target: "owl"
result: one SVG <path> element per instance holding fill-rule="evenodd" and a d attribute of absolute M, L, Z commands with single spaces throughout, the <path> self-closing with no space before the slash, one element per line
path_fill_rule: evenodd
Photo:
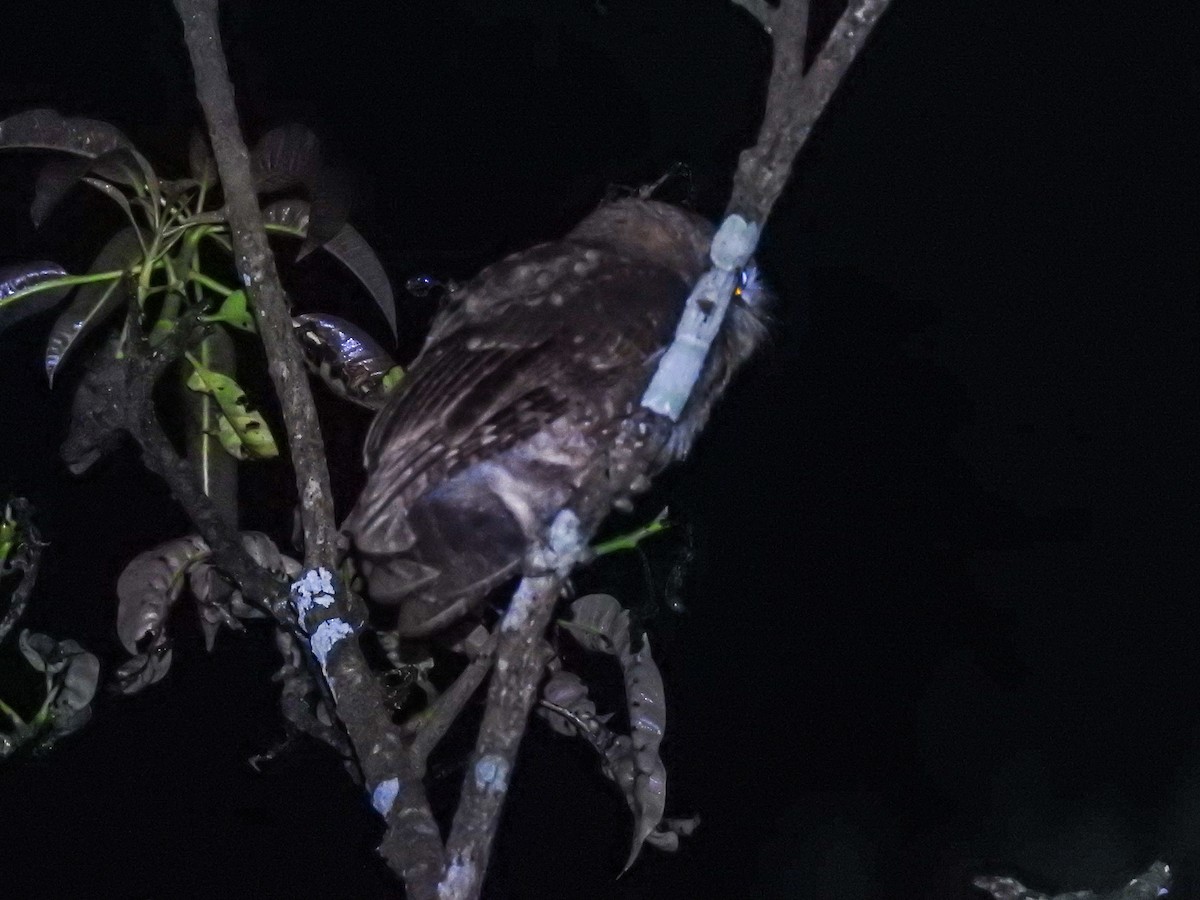
<path fill-rule="evenodd" d="M 642 407 L 640 401 L 674 332 L 690 290 L 707 266 L 713 225 L 694 213 L 654 200 L 627 198 L 603 204 L 559 241 L 538 245 L 494 263 L 449 297 L 402 386 L 373 419 L 364 450 L 367 483 L 342 528 L 352 540 L 373 601 L 398 605 L 398 631 L 405 636 L 427 636 L 469 615 L 493 589 L 517 572 L 532 542 L 540 539 L 559 510 L 570 509 L 579 519 L 585 536 L 592 533 L 614 506 L 626 506 L 667 463 L 684 458 L 734 371 L 752 354 L 766 334 L 763 294 L 754 275 L 745 273 L 692 395 L 676 422 Z"/>

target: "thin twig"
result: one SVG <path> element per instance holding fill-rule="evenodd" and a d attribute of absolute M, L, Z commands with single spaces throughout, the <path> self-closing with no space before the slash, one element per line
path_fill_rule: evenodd
<path fill-rule="evenodd" d="M 451 685 L 414 722 L 411 730 L 415 731 L 410 750 L 410 757 L 417 772 L 423 772 L 429 755 L 445 735 L 466 704 L 492 668 L 496 653 L 497 637 L 494 632 L 480 651 Z"/>
<path fill-rule="evenodd" d="M 519 748 L 536 695 L 536 687 L 550 655 L 543 637 L 561 588 L 560 577 L 553 574 L 524 577 L 500 626 L 496 667 L 479 736 L 447 844 L 447 868 L 440 887 L 439 900 L 474 900 L 480 896 L 494 837 Z"/>

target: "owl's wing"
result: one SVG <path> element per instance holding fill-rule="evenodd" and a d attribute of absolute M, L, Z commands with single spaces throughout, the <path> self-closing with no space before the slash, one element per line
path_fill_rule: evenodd
<path fill-rule="evenodd" d="M 651 375 L 651 364 L 669 340 L 688 289 L 674 272 L 592 247 L 561 243 L 541 246 L 509 258 L 482 272 L 435 322 L 426 348 L 411 368 L 405 386 L 378 415 L 371 428 L 364 453 L 369 480 L 345 525 L 361 551 L 373 554 L 404 552 L 416 541 L 407 515 L 420 498 L 464 471 L 496 459 L 563 419 L 603 427 L 636 401 Z"/>

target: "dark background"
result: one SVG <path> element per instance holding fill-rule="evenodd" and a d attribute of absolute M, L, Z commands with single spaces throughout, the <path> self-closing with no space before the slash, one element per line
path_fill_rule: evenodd
<path fill-rule="evenodd" d="M 943 3 L 897 0 L 815 134 L 765 231 L 759 261 L 780 298 L 774 344 L 735 385 L 695 455 L 660 491 L 697 537 L 682 613 L 654 620 L 669 695 L 669 814 L 701 813 L 705 824 L 674 857 L 650 851 L 619 881 L 631 823 L 586 751 L 534 728 L 524 747 L 487 891 L 492 898 L 961 898 L 974 871 L 1009 871 L 1044 889 L 1114 886 L 1158 857 L 1179 871 L 1178 897 L 1200 898 L 1200 650 L 1197 560 L 1196 34 L 1187 3 Z M 397 289 L 404 356 L 414 352 L 431 305 L 401 290 L 417 272 L 463 277 L 505 252 L 563 233 L 613 186 L 649 182 L 678 160 L 691 166 L 694 203 L 715 217 L 725 200 L 737 151 L 754 137 L 770 49 L 751 18 L 721 0 L 274 3 L 230 2 L 224 32 L 247 134 L 292 120 L 307 123 L 360 186 L 353 220 L 381 254 Z M 222 634 L 211 657 L 184 613 L 169 679 L 133 700 L 100 699 L 94 723 L 46 756 L 0 770 L 0 896 L 104 898 L 390 897 L 398 893 L 372 851 L 380 831 L 364 800 L 329 755 L 310 745 L 256 775 L 244 761 L 280 736 L 268 636 Z M 84 480 L 69 479 L 58 459 L 68 392 L 47 390 L 39 362 L 49 315 L 6 333 L 0 358 L 0 492 L 30 496 L 52 547 L 26 626 L 82 641 L 110 667 L 122 660 L 113 630 L 115 577 L 129 557 L 186 527 L 164 490 L 127 451 Z M 7 0 L 0 8 L 0 116 L 41 105 L 117 123 L 167 175 L 181 174 L 188 130 L 199 118 L 178 26 L 168 1 Z M 26 212 L 42 156 L 0 155 L 0 263 L 51 257 L 80 272 L 118 221 L 103 199 L 78 193 L 36 234 Z M 316 260 L 292 279 L 301 304 L 350 310 L 382 337 L 382 320 L 329 262 Z M 356 451 L 367 419 L 321 397 L 344 502 L 358 479 Z M 247 492 L 253 523 L 281 522 L 289 479 L 281 467 L 264 466 Z M 679 531 L 651 552 L 660 576 L 680 547 Z"/>

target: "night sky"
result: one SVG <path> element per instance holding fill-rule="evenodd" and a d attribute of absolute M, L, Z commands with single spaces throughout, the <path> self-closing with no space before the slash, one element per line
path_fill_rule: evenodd
<path fill-rule="evenodd" d="M 665 477 L 640 514 L 667 502 L 683 526 L 648 549 L 653 592 L 633 556 L 581 578 L 586 588 L 613 587 L 647 614 L 668 690 L 668 815 L 701 814 L 703 826 L 673 857 L 651 850 L 620 880 L 630 816 L 585 749 L 533 725 L 524 745 L 485 896 L 517 898 L 967 898 L 972 873 L 1009 872 L 1042 889 L 1112 888 L 1159 857 L 1178 871 L 1177 897 L 1200 898 L 1200 588 L 1197 572 L 1197 111 L 1196 24 L 1185 3 L 945 3 L 897 0 L 809 143 L 765 230 L 758 261 L 779 298 L 773 344 L 736 382 L 691 460 Z M 665 192 L 715 218 L 725 205 L 737 152 L 754 139 L 770 51 L 754 20 L 722 0 L 505 0 L 474 2 L 228 2 L 223 27 L 244 128 L 251 139 L 280 123 L 304 122 L 358 188 L 352 220 L 378 251 L 397 291 L 401 358 L 414 355 L 434 302 L 404 293 L 411 275 L 463 278 L 506 253 L 561 234 L 613 189 L 649 182 L 680 162 L 692 172 Z M 52 898 L 386 898 L 400 894 L 374 851 L 381 825 L 332 755 L 309 743 L 257 774 L 245 762 L 281 737 L 269 633 L 222 634 L 208 656 L 190 609 L 180 608 L 173 670 L 163 683 L 130 700 L 101 696 L 93 723 L 45 756 L 0 768 L 0 896 Z M 0 337 L 0 493 L 29 496 L 52 548 L 25 626 L 84 643 L 110 671 L 124 659 L 114 632 L 116 576 L 131 556 L 188 527 L 163 487 L 127 448 L 82 480 L 69 477 L 58 457 L 73 379 L 50 391 L 39 367 L 50 312 Z M 116 123 L 168 177 L 183 174 L 189 129 L 200 120 L 178 23 L 169 0 L 6 0 L 0 7 L 0 117 L 39 106 Z M 45 257 L 82 272 L 121 218 L 102 197 L 78 191 L 35 233 L 27 214 L 42 154 L 0 154 L 0 265 Z M 334 263 L 317 258 L 287 271 L 298 306 L 355 316 L 383 340 L 384 320 Z M 357 452 L 369 417 L 320 393 L 342 513 L 361 482 Z M 244 478 L 248 525 L 287 534 L 289 472 L 266 463 Z M 660 602 L 691 533 L 680 615 Z M 451 751 L 432 793 L 445 813 L 462 769 Z M 21 689 L 7 663 L 0 697 Z"/>

